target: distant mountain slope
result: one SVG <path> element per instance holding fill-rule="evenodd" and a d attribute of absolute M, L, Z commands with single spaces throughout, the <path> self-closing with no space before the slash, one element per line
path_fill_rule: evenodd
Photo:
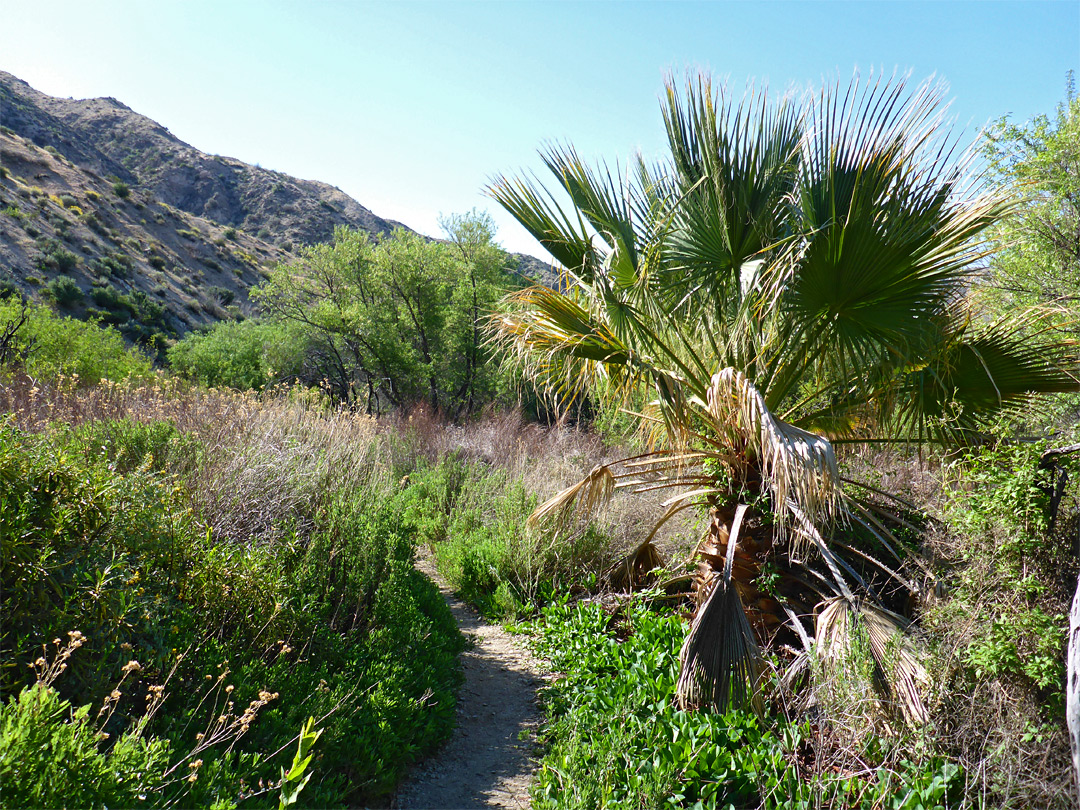
<path fill-rule="evenodd" d="M 111 98 L 77 100 L 55 98 L 39 92 L 12 75 L 0 71 L 0 123 L 39 146 L 52 146 L 75 164 L 104 176 L 113 175 L 176 209 L 246 231 L 268 241 L 304 244 L 328 241 L 337 225 L 350 225 L 374 234 L 387 233 L 401 224 L 379 217 L 337 188 L 321 182 L 303 180 L 228 158 L 208 155 L 174 137 L 168 129 Z"/>
<path fill-rule="evenodd" d="M 78 317 L 96 316 L 119 327 L 131 341 L 146 343 L 177 337 L 196 327 L 241 314 L 250 287 L 261 281 L 266 268 L 288 257 L 286 250 L 238 229 L 186 213 L 135 187 L 128 188 L 66 158 L 52 145 L 42 148 L 2 125 L 0 131 L 0 284 L 36 298 L 48 297 L 62 284 L 68 285 L 59 308 Z M 71 154 L 87 154 L 87 144 L 74 143 Z"/>
<path fill-rule="evenodd" d="M 247 307 L 247 290 L 262 279 L 266 270 L 303 245 L 331 240 L 335 226 L 351 226 L 377 236 L 404 225 L 379 217 L 340 190 L 325 183 L 294 178 L 233 159 L 208 155 L 174 137 L 167 129 L 114 99 L 57 99 L 39 92 L 18 78 L 0 71 L 0 278 L 0 284 L 13 285 L 33 297 L 53 289 L 62 275 L 74 280 L 80 290 L 68 292 L 66 308 L 77 316 L 95 315 L 122 328 L 132 341 L 169 339 L 216 320 L 239 316 Z M 530 256 L 516 254 L 517 274 L 550 282 L 554 277 L 548 265 Z M 126 188 L 122 196 L 113 189 L 118 183 Z"/>

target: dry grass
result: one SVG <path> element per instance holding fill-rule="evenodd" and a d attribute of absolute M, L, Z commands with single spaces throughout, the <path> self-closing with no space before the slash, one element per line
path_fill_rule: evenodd
<path fill-rule="evenodd" d="M 61 378 L 53 385 L 40 384 L 23 375 L 0 380 L 0 408 L 11 414 L 21 429 L 40 433 L 56 422 L 76 427 L 95 421 L 127 419 L 142 423 L 165 421 L 198 440 L 198 458 L 170 458 L 170 468 L 183 474 L 192 503 L 219 540 L 241 542 L 253 539 L 273 540 L 294 532 L 304 536 L 310 528 L 321 494 L 331 489 L 326 477 L 333 474 L 335 487 L 342 485 L 341 475 L 357 480 L 386 471 L 375 459 L 376 424 L 372 418 L 350 412 L 327 410 L 308 400 L 302 392 L 285 390 L 261 395 L 191 387 L 163 376 L 153 385 L 104 382 L 94 387 L 79 387 L 77 379 Z"/>
<path fill-rule="evenodd" d="M 475 461 L 505 472 L 510 480 L 520 480 L 528 492 L 536 494 L 539 502 L 580 481 L 594 468 L 634 454 L 629 448 L 607 446 L 597 434 L 561 425 L 549 427 L 525 420 L 520 411 L 512 409 L 485 415 L 468 423 L 457 425 L 445 422 L 423 407 L 418 407 L 405 416 L 383 418 L 379 423 L 379 432 L 400 437 L 404 441 L 387 451 L 394 457 L 393 468 L 403 470 L 414 468 L 418 457 L 433 462 L 456 452 L 468 461 Z M 670 493 L 634 494 L 617 491 L 613 498 L 595 517 L 595 523 L 612 542 L 605 560 L 612 563 L 621 558 L 645 539 L 664 513 L 661 503 Z M 687 510 L 661 527 L 653 541 L 669 566 L 680 566 L 696 545 L 704 529 L 698 518 Z"/>
<path fill-rule="evenodd" d="M 433 463 L 453 453 L 505 472 L 510 480 L 520 479 L 541 501 L 585 476 L 589 470 L 630 453 L 605 446 L 597 435 L 563 426 L 547 427 L 526 421 L 518 410 L 503 411 L 460 425 L 450 424 L 421 406 L 404 415 L 375 419 L 347 411 L 332 410 L 298 390 L 280 390 L 258 394 L 195 387 L 163 375 L 153 385 L 105 382 L 93 387 L 80 386 L 78 379 L 62 378 L 49 385 L 20 374 L 0 379 L 0 410 L 12 414 L 20 429 L 41 433 L 53 422 L 77 426 L 95 421 L 129 419 L 140 422 L 167 421 L 184 433 L 196 437 L 204 448 L 197 475 L 190 477 L 191 498 L 219 538 L 239 541 L 251 537 L 273 538 L 294 530 L 304 533 L 310 520 L 310 510 L 330 469 L 358 477 L 374 474 L 402 475 L 415 468 L 420 459 Z M 642 541 L 662 514 L 661 495 L 635 496 L 619 492 L 597 517 L 598 526 L 613 540 L 609 555 L 613 562 Z M 699 531 L 689 513 L 682 521 L 672 520 L 662 528 L 655 541 L 670 564 L 679 564 L 698 540 Z M 184 459 L 173 459 L 173 465 L 184 467 Z"/>
<path fill-rule="evenodd" d="M 933 748 L 946 754 L 964 767 L 968 794 L 982 806 L 1001 808 L 1075 808 L 1075 795 L 1070 776 L 1070 752 L 1062 707 L 1047 698 L 1055 688 L 1041 689 L 1029 678 L 1013 670 L 977 673 L 969 660 L 970 651 L 991 639 L 993 621 L 1001 619 L 1011 628 L 1023 628 L 1023 618 L 1035 608 L 1050 616 L 1067 615 L 1078 566 L 1069 550 L 1080 538 L 1080 513 L 1075 502 L 1062 507 L 1062 515 L 1071 510 L 1075 517 L 1062 521 L 1052 537 L 1041 537 L 1004 519 L 994 520 L 984 534 L 955 524 L 956 518 L 971 507 L 968 501 L 988 498 L 985 482 L 961 475 L 945 460 L 925 459 L 899 449 L 874 447 L 858 453 L 848 449 L 844 465 L 846 475 L 902 497 L 920 509 L 926 526 L 918 539 L 927 588 L 915 615 L 931 651 L 927 662 L 933 676 L 931 725 L 924 731 Z M 1030 633 L 1018 629 L 1006 631 L 1022 662 L 1037 654 Z M 1014 563 L 1005 562 L 1020 541 L 1028 547 Z M 830 718 L 840 728 L 846 728 L 844 717 Z M 1030 587 L 1018 584 L 1027 578 Z"/>

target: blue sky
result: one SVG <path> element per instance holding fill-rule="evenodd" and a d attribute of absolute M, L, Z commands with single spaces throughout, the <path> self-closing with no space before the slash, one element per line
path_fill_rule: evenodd
<path fill-rule="evenodd" d="M 1066 70 L 1080 68 L 1080 3 L 1075 0 L 1010 2 L 816 2 L 357 2 L 110 1 L 6 3 L 0 18 L 0 66 L 44 92 L 65 97 L 113 96 L 198 148 L 340 187 L 376 213 L 435 236 L 439 214 L 485 208 L 497 218 L 500 239 L 507 248 L 544 255 L 537 244 L 481 192 L 493 174 L 541 169 L 536 149 L 549 140 L 570 140 L 587 159 L 622 160 L 638 149 L 658 158 L 664 146 L 658 100 L 666 74 L 705 68 L 740 91 L 750 79 L 779 91 L 872 71 L 909 73 L 917 81 L 933 75 L 948 83 L 952 117 L 971 139 L 985 123 L 1009 113 L 1019 122 L 1052 110 L 1064 96 Z"/>

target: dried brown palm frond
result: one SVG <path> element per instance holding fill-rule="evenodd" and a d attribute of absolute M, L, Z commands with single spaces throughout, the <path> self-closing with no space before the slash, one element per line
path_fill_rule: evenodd
<path fill-rule="evenodd" d="M 929 675 L 920 661 L 919 651 L 915 640 L 908 631 L 909 622 L 902 617 L 883 608 L 867 603 L 861 603 L 860 612 L 868 632 L 871 651 L 876 662 L 886 673 L 885 681 L 890 698 L 900 709 L 905 719 L 913 726 L 924 725 L 929 719 L 928 710 L 922 697 L 930 683 Z"/>
<path fill-rule="evenodd" d="M 841 596 L 828 602 L 817 618 L 814 646 L 818 663 L 828 677 L 838 679 L 851 677 L 858 668 L 852 666 L 853 658 L 859 655 L 858 644 L 864 641 L 870 655 L 871 681 L 878 695 L 868 713 L 870 722 L 879 723 L 897 713 L 913 727 L 928 723 L 929 714 L 922 696 L 929 684 L 929 676 L 920 661 L 917 647 L 911 635 L 907 633 L 908 623 L 903 617 L 865 601 L 853 602 Z"/>
<path fill-rule="evenodd" d="M 650 539 L 646 540 L 608 570 L 605 575 L 608 584 L 616 590 L 627 591 L 651 585 L 656 581 L 655 570 L 663 567 L 664 561 L 659 551 Z"/>
<path fill-rule="evenodd" d="M 694 466 L 709 455 L 698 452 L 676 452 L 658 451 L 634 456 L 595 466 L 583 479 L 557 493 L 538 507 L 529 518 L 530 525 L 549 523 L 563 524 L 575 513 L 581 516 L 590 516 L 608 502 L 616 489 L 628 489 L 636 494 L 657 489 L 683 488 L 707 483 L 711 480 L 695 473 Z M 716 492 L 715 487 L 699 487 L 694 490 L 684 492 L 663 503 L 667 509 L 645 540 L 651 540 L 662 525 L 679 511 L 693 505 L 697 496 Z"/>
<path fill-rule="evenodd" d="M 770 411 L 762 395 L 741 371 L 726 367 L 713 376 L 707 395 L 707 411 L 719 435 L 726 436 L 733 448 L 741 448 L 745 458 L 756 460 L 763 486 L 771 497 L 782 531 L 786 521 L 788 504 L 796 504 L 814 523 L 830 521 L 836 514 L 839 498 L 839 475 L 833 448 L 827 439 L 783 422 Z"/>
<path fill-rule="evenodd" d="M 763 667 L 760 650 L 732 573 L 734 554 L 747 505 L 740 505 L 736 511 L 727 543 L 727 558 L 723 571 L 716 575 L 713 590 L 697 612 L 680 652 L 681 669 L 676 689 L 677 701 L 682 708 L 709 706 L 722 713 L 730 706 L 752 706 L 760 712 L 761 704 L 758 683 Z"/>
<path fill-rule="evenodd" d="M 574 511 L 576 505 L 578 511 L 590 514 L 609 500 L 616 486 L 616 480 L 609 465 L 600 464 L 595 466 L 585 478 L 560 492 L 538 507 L 528 519 L 529 524 L 535 526 L 555 518 L 557 522 L 565 522 Z"/>

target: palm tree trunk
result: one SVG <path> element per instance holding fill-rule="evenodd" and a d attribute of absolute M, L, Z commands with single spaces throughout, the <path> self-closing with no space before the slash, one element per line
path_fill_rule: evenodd
<path fill-rule="evenodd" d="M 756 519 L 758 515 L 751 513 L 750 518 L 740 533 L 734 553 L 732 579 L 745 607 L 747 617 L 760 645 L 768 645 L 784 622 L 785 615 L 781 605 L 773 595 L 762 590 L 760 578 L 764 564 L 771 555 L 775 540 L 771 527 Z M 695 577 L 695 599 L 699 607 L 704 604 L 723 569 L 735 510 L 726 506 L 712 509 L 709 534 L 698 548 L 698 565 Z"/>

